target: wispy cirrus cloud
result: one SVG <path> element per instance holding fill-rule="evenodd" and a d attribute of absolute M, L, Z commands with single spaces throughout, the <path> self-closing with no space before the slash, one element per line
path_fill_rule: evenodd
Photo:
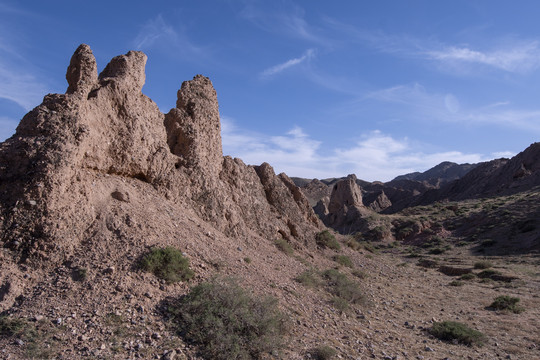
<path fill-rule="evenodd" d="M 170 50 L 172 46 L 177 49 L 182 49 L 181 54 L 190 55 L 201 55 L 205 53 L 205 48 L 194 44 L 189 38 L 183 29 L 174 27 L 165 20 L 161 14 L 149 19 L 141 28 L 139 32 L 133 41 L 134 46 L 138 49 L 142 50 L 154 47 L 164 47 Z"/>
<path fill-rule="evenodd" d="M 377 130 L 364 133 L 358 140 L 347 147 L 336 148 L 324 151 L 321 150 L 322 142 L 311 138 L 302 128 L 295 127 L 282 136 L 269 136 L 258 133 L 246 131 L 237 127 L 232 119 L 222 116 L 222 133 L 224 153 L 240 158 L 249 164 L 257 165 L 263 162 L 268 162 L 275 168 L 276 172 L 284 172 L 291 176 L 310 178 L 323 178 L 340 177 L 354 172 L 359 178 L 370 181 L 388 181 L 399 175 L 415 171 L 426 170 L 444 161 L 451 161 L 459 163 L 474 163 L 487 160 L 494 156 L 472 153 L 464 153 L 457 151 L 451 151 L 427 153 L 421 151 L 406 138 L 396 138 Z"/>
<path fill-rule="evenodd" d="M 298 65 L 311 59 L 315 56 L 315 49 L 308 49 L 301 57 L 288 60 L 285 62 L 271 67 L 261 72 L 260 77 L 267 78 L 273 76 L 286 70 L 290 68 Z"/>
<path fill-rule="evenodd" d="M 249 21 L 257 27 L 267 32 L 284 35 L 290 38 L 306 41 L 322 46 L 329 47 L 333 47 L 333 40 L 326 36 L 326 32 L 322 29 L 312 24 L 306 20 L 305 11 L 300 7 L 296 5 L 287 5 L 284 9 L 267 8 L 263 8 L 261 4 L 249 3 L 243 9 L 240 13 L 241 17 Z"/>
<path fill-rule="evenodd" d="M 369 101 L 381 102 L 395 105 L 394 108 L 381 108 L 381 115 L 391 116 L 394 111 L 402 119 L 410 121 L 420 121 L 451 122 L 474 125 L 494 125 L 503 127 L 538 132 L 540 132 L 540 109 L 526 109 L 513 107 L 511 102 L 505 101 L 474 107 L 464 105 L 456 95 L 449 93 L 443 94 L 430 91 L 418 83 L 406 85 L 400 85 L 367 93 L 352 106 L 361 109 Z"/>
<path fill-rule="evenodd" d="M 530 41 L 523 41 L 509 45 L 501 46 L 485 51 L 478 50 L 468 47 L 450 46 L 446 46 L 441 49 L 425 50 L 424 52 L 428 58 L 445 63 L 449 63 L 454 65 L 463 64 L 470 64 L 483 65 L 500 70 L 509 72 L 526 73 L 536 70 L 540 67 L 540 42 L 535 40 Z"/>
<path fill-rule="evenodd" d="M 451 66 L 453 71 L 457 70 L 469 73 L 481 66 L 491 69 L 514 73 L 528 73 L 540 69 L 540 41 L 536 39 L 525 39 L 509 36 L 487 40 L 479 46 L 467 45 L 449 44 L 432 37 L 421 38 L 405 34 L 391 34 L 378 30 L 362 29 L 352 25 L 340 22 L 335 19 L 326 17 L 323 21 L 329 29 L 341 34 L 346 41 L 363 43 L 379 51 L 397 56 L 437 62 L 445 66 Z"/>

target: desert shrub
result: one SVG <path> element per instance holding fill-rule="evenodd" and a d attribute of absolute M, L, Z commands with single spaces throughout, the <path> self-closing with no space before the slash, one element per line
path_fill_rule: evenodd
<path fill-rule="evenodd" d="M 317 287 L 320 283 L 320 281 L 317 274 L 312 270 L 306 270 L 296 277 L 295 280 L 305 286 L 310 287 Z"/>
<path fill-rule="evenodd" d="M 467 268 L 461 268 L 444 265 L 439 267 L 439 271 L 444 274 L 450 276 L 460 276 L 466 274 L 468 274 L 472 272 L 472 270 Z"/>
<path fill-rule="evenodd" d="M 492 267 L 493 265 L 490 261 L 484 260 L 483 261 L 479 261 L 474 264 L 474 269 L 488 269 Z"/>
<path fill-rule="evenodd" d="M 350 237 L 347 241 L 347 246 L 352 249 L 357 251 L 361 249 L 362 248 L 362 244 L 358 240 L 353 237 Z"/>
<path fill-rule="evenodd" d="M 462 274 L 464 275 L 460 276 L 460 280 L 472 280 L 476 278 L 476 275 L 472 273 L 468 273 L 466 274 Z"/>
<path fill-rule="evenodd" d="M 429 254 L 438 255 L 443 254 L 446 250 L 443 248 L 438 247 L 431 249 L 429 252 Z"/>
<path fill-rule="evenodd" d="M 524 311 L 524 308 L 519 305 L 520 299 L 516 297 L 512 297 L 507 295 L 503 295 L 497 297 L 489 307 L 499 310 L 503 310 L 508 311 L 515 313 L 520 313 Z"/>
<path fill-rule="evenodd" d="M 353 265 L 352 261 L 348 256 L 344 255 L 337 255 L 335 256 L 334 257 L 334 262 L 335 260 L 338 264 L 349 267 L 353 267 Z"/>
<path fill-rule="evenodd" d="M 337 351 L 333 348 L 329 346 L 325 345 L 324 345 L 313 349 L 310 353 L 311 357 L 316 360 L 330 360 L 334 358 L 337 354 Z"/>
<path fill-rule="evenodd" d="M 465 324 L 453 321 L 445 321 L 441 322 L 435 322 L 429 332 L 431 334 L 437 338 L 444 341 L 455 342 L 471 346 L 472 345 L 481 345 L 485 340 L 485 335 L 478 331 L 470 328 Z"/>
<path fill-rule="evenodd" d="M 328 230 L 323 230 L 325 231 L 319 232 L 316 236 L 316 244 L 324 248 L 329 248 L 335 250 L 340 250 L 341 247 L 339 243 L 336 239 L 334 235 Z"/>
<path fill-rule="evenodd" d="M 456 246 L 459 247 L 463 247 L 468 245 L 468 242 L 466 241 L 461 241 L 457 243 Z"/>
<path fill-rule="evenodd" d="M 17 336 L 24 332 L 28 325 L 26 321 L 22 319 L 9 317 L 10 316 L 0 316 L 0 336 L 4 337 L 8 337 Z"/>
<path fill-rule="evenodd" d="M 244 259 L 243 259 L 245 263 L 250 264 L 252 261 L 253 260 L 249 257 L 244 257 Z"/>
<path fill-rule="evenodd" d="M 238 285 L 237 281 L 231 278 L 222 278 L 199 284 L 193 288 L 186 296 L 182 297 L 169 307 L 181 335 L 188 341 L 197 345 L 204 358 L 223 360 L 230 359 L 259 359 L 263 354 L 279 350 L 282 346 L 286 323 L 285 317 L 278 309 L 276 299 L 270 297 L 262 298 L 255 297 Z"/>
<path fill-rule="evenodd" d="M 288 255 L 292 255 L 294 251 L 293 247 L 284 239 L 282 238 L 278 239 L 274 242 L 274 243 L 277 248 L 281 251 Z"/>
<path fill-rule="evenodd" d="M 400 239 L 404 239 L 410 235 L 414 232 L 413 228 L 409 227 L 404 227 L 406 228 L 401 228 L 397 233 L 397 238 Z"/>
<path fill-rule="evenodd" d="M 426 259 L 420 259 L 417 263 L 418 266 L 426 268 L 434 268 L 438 267 L 438 263 L 436 260 Z"/>
<path fill-rule="evenodd" d="M 189 280 L 193 277 L 194 273 L 189 267 L 189 260 L 183 256 L 181 251 L 172 247 L 168 247 L 164 248 L 153 248 L 147 255 L 143 257 L 140 264 L 142 269 L 152 273 L 158 277 L 165 280 L 170 283 Z"/>
<path fill-rule="evenodd" d="M 352 281 L 344 274 L 335 269 L 328 269 L 322 273 L 322 277 L 326 280 L 329 292 L 334 295 L 347 301 L 350 303 L 361 303 L 365 301 L 365 298 L 359 287 L 356 283 Z"/>
<path fill-rule="evenodd" d="M 335 296 L 333 298 L 332 296 L 331 302 L 332 306 L 337 310 L 341 312 L 344 312 L 348 310 L 349 308 L 349 302 L 341 297 Z"/>
<path fill-rule="evenodd" d="M 363 244 L 364 249 L 370 252 L 371 253 L 376 254 L 378 252 L 376 248 L 369 242 L 367 242 Z"/>
<path fill-rule="evenodd" d="M 360 279 L 364 279 L 368 277 L 368 274 L 364 271 L 356 269 L 352 271 L 352 275 Z"/>
<path fill-rule="evenodd" d="M 501 275 L 502 274 L 498 271 L 491 269 L 486 269 L 488 270 L 484 270 L 476 275 L 478 276 L 478 277 L 483 279 L 486 278 L 492 279 L 493 277 L 497 275 Z"/>
<path fill-rule="evenodd" d="M 383 240 L 387 238 L 390 238 L 392 234 L 390 230 L 387 226 L 379 225 L 369 231 L 368 234 L 369 238 L 370 238 L 377 241 Z"/>
<path fill-rule="evenodd" d="M 465 283 L 463 281 L 459 280 L 454 280 L 448 284 L 451 286 L 455 286 L 457 287 L 459 286 L 463 286 Z"/>
<path fill-rule="evenodd" d="M 57 336 L 58 328 L 54 327 L 52 323 L 45 321 L 30 322 L 25 319 L 16 318 L 9 316 L 0 316 L 0 337 L 16 337 L 25 342 L 25 354 L 24 358 L 31 359 L 45 359 L 54 358 L 58 353 Z"/>

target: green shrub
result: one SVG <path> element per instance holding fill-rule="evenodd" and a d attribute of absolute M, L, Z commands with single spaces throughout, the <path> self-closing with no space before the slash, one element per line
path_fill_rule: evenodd
<path fill-rule="evenodd" d="M 448 284 L 451 286 L 457 286 L 455 287 L 463 286 L 465 283 L 463 281 L 459 280 L 454 280 Z"/>
<path fill-rule="evenodd" d="M 429 332 L 431 334 L 437 338 L 444 341 L 455 342 L 467 345 L 481 345 L 485 340 L 485 335 L 478 331 L 470 328 L 465 324 L 453 321 L 444 321 L 442 322 L 435 322 Z"/>
<path fill-rule="evenodd" d="M 183 256 L 181 251 L 172 247 L 167 247 L 165 248 L 153 248 L 141 261 L 141 268 L 146 271 L 151 272 L 158 277 L 165 280 L 170 283 L 189 280 L 193 277 L 194 273 L 189 267 L 189 260 Z"/>
<path fill-rule="evenodd" d="M 356 239 L 353 237 L 352 237 L 347 240 L 347 246 L 351 248 L 352 249 L 357 251 L 361 249 L 362 247 L 361 243 Z"/>
<path fill-rule="evenodd" d="M 497 275 L 501 275 L 502 274 L 498 271 L 491 269 L 487 269 L 477 274 L 478 277 L 483 279 L 486 278 L 492 279 L 493 277 Z"/>
<path fill-rule="evenodd" d="M 335 296 L 331 299 L 331 303 L 333 307 L 337 310 L 341 312 L 344 312 L 348 310 L 349 308 L 349 302 L 341 297 Z"/>
<path fill-rule="evenodd" d="M 311 357 L 316 360 L 330 360 L 336 356 L 337 355 L 337 351 L 333 348 L 326 345 L 325 345 L 317 347 L 310 352 Z"/>
<path fill-rule="evenodd" d="M 213 280 L 196 286 L 186 295 L 169 307 L 181 335 L 188 341 L 198 345 L 201 354 L 204 358 L 221 360 L 232 359 L 258 359 L 264 354 L 279 350 L 282 346 L 285 329 L 285 317 L 278 309 L 276 299 L 268 297 L 262 299 L 255 297 L 239 286 L 236 280 L 229 278 L 224 278 Z"/>
<path fill-rule="evenodd" d="M 437 261 L 436 260 L 426 259 L 420 259 L 417 264 L 419 266 L 426 268 L 435 268 L 439 266 Z"/>
<path fill-rule="evenodd" d="M 323 230 L 325 231 L 319 232 L 316 236 L 316 244 L 324 248 L 329 248 L 335 250 L 340 250 L 341 247 L 339 243 L 336 239 L 334 235 L 328 230 Z"/>
<path fill-rule="evenodd" d="M 524 311 L 524 308 L 519 305 L 520 299 L 516 297 L 512 297 L 507 295 L 503 295 L 497 297 L 489 307 L 499 310 L 503 310 L 508 311 L 515 313 L 520 313 Z"/>
<path fill-rule="evenodd" d="M 318 278 L 317 274 L 312 270 L 306 270 L 296 277 L 295 280 L 305 286 L 310 287 L 316 287 L 320 284 L 320 280 Z"/>
<path fill-rule="evenodd" d="M 444 274 L 450 276 L 460 276 L 462 275 L 471 273 L 472 271 L 471 269 L 467 268 L 454 267 L 452 266 L 444 265 L 439 267 L 439 271 Z"/>
<path fill-rule="evenodd" d="M 351 267 L 352 269 L 353 265 L 352 260 L 347 256 L 345 255 L 338 255 L 334 256 L 334 261 L 335 261 L 339 264 L 344 266 Z"/>
<path fill-rule="evenodd" d="M 376 248 L 369 242 L 367 242 L 363 244 L 364 249 L 374 254 L 378 252 Z"/>
<path fill-rule="evenodd" d="M 364 271 L 356 269 L 352 271 L 352 275 L 360 279 L 364 279 L 368 277 L 368 274 Z"/>
<path fill-rule="evenodd" d="M 472 280 L 476 278 L 476 275 L 472 273 L 466 273 L 468 274 L 463 274 L 460 278 L 460 280 Z"/>
<path fill-rule="evenodd" d="M 249 257 L 244 257 L 244 259 L 243 259 L 245 263 L 250 264 L 252 261 L 253 260 Z"/>
<path fill-rule="evenodd" d="M 431 249 L 429 252 L 429 254 L 438 255 L 443 254 L 446 250 L 443 248 L 438 247 Z"/>
<path fill-rule="evenodd" d="M 274 243 L 277 248 L 281 251 L 288 255 L 292 255 L 294 253 L 294 249 L 293 248 L 285 239 L 281 238 L 279 239 L 277 239 Z"/>
<path fill-rule="evenodd" d="M 17 336 L 23 333 L 27 327 L 28 324 L 25 320 L 17 318 L 13 318 L 8 316 L 0 316 L 0 336 L 4 337 L 8 337 Z"/>
<path fill-rule="evenodd" d="M 492 263 L 486 260 L 482 260 L 484 261 L 479 261 L 474 264 L 474 269 L 488 269 L 492 267 L 493 266 Z"/>
<path fill-rule="evenodd" d="M 365 301 L 365 297 L 356 283 L 352 281 L 344 274 L 335 269 L 328 269 L 322 273 L 322 277 L 326 280 L 329 292 L 334 295 L 347 301 L 350 303 L 361 303 Z"/>

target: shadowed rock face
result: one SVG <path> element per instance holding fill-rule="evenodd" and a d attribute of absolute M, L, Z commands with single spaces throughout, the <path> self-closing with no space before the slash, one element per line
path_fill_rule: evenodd
<path fill-rule="evenodd" d="M 277 176 L 267 163 L 257 167 L 245 165 L 241 160 L 222 156 L 219 112 L 216 92 L 209 78 L 199 75 L 182 84 L 175 107 L 165 115 L 160 112 L 156 104 L 141 92 L 145 79 L 146 54 L 134 51 L 114 57 L 98 77 L 96 62 L 89 46 L 82 44 L 75 52 L 66 73 L 68 85 L 66 94 L 47 94 L 42 103 L 23 117 L 14 136 L 0 144 L 0 241 L 2 245 L 14 250 L 20 260 L 42 258 L 59 261 L 69 255 L 81 243 L 96 237 L 101 232 L 95 225 L 105 218 L 114 219 L 114 215 L 103 213 L 111 201 L 121 199 L 123 203 L 132 205 L 151 191 L 194 214 L 227 236 L 247 238 L 254 234 L 272 240 L 281 237 L 309 245 L 314 233 L 322 226 L 303 195 L 285 175 Z M 134 182 L 136 186 L 128 191 L 120 184 Z"/>

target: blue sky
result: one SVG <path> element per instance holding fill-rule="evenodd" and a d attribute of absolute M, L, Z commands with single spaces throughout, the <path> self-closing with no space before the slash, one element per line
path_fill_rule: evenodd
<path fill-rule="evenodd" d="M 0 1 L 0 140 L 10 137 L 23 114 L 39 104 L 46 93 L 63 93 L 66 89 L 65 72 L 72 54 L 80 43 L 90 44 L 101 71 L 111 58 L 131 50 L 142 50 L 148 55 L 144 93 L 154 100 L 164 113 L 174 106 L 181 83 L 199 73 L 209 77 L 217 90 L 221 116 L 224 154 L 242 158 L 248 164 L 268 162 L 279 172 L 284 171 L 290 176 L 328 178 L 355 173 L 360 179 L 387 181 L 398 175 L 414 171 L 424 171 L 443 161 L 476 162 L 515 155 L 540 137 L 540 1 L 383 1 L 248 1 L 222 0 L 131 2 L 101 1 Z"/>

